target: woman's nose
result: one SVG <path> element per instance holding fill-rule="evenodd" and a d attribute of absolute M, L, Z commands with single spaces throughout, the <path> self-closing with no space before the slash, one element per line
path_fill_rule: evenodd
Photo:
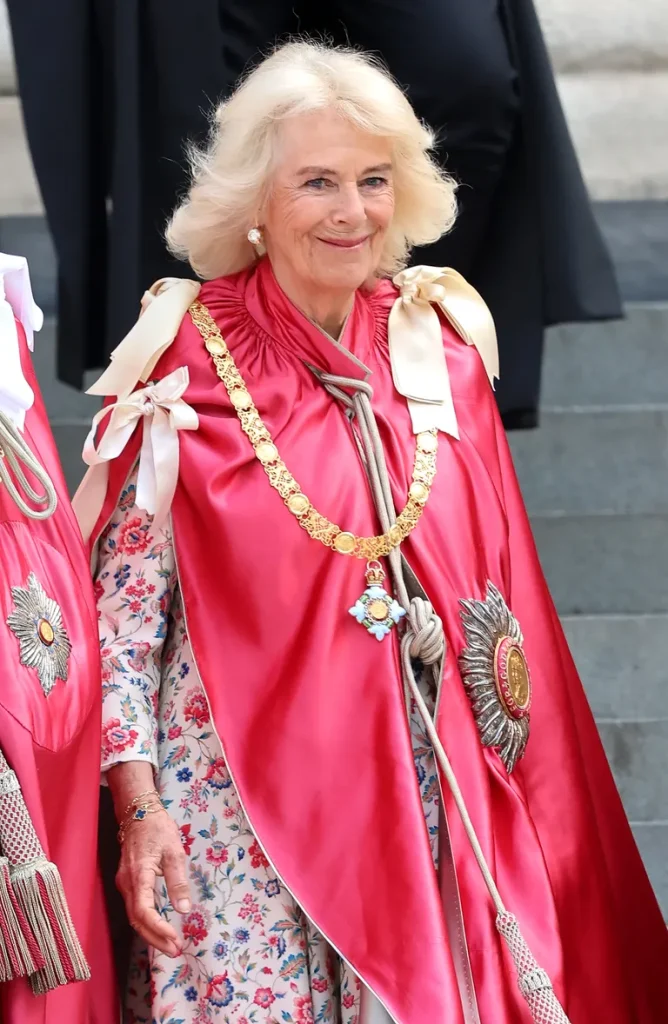
<path fill-rule="evenodd" d="M 342 187 L 337 196 L 337 205 L 334 213 L 334 217 L 337 222 L 348 224 L 352 226 L 358 226 L 366 221 L 366 213 L 363 199 L 356 184 Z"/>

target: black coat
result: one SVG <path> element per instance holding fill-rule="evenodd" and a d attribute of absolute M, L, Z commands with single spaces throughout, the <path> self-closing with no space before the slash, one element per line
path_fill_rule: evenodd
<path fill-rule="evenodd" d="M 503 365 L 498 397 L 509 426 L 535 423 L 544 324 L 618 317 L 622 313 L 612 266 L 595 221 L 562 112 L 542 35 L 531 0 L 451 0 L 335 1 L 326 8 L 332 24 L 323 24 L 324 5 L 302 0 L 301 21 L 280 22 L 281 0 L 200 0 L 194 5 L 175 0 L 115 0 L 62 0 L 55 6 L 35 0 L 8 0 L 29 141 L 59 261 L 59 377 L 80 387 L 84 370 L 99 367 L 135 319 L 141 292 L 157 277 L 185 272 L 165 251 L 161 236 L 166 217 L 187 184 L 182 140 L 205 136 L 207 108 L 225 91 L 258 46 L 264 50 L 281 31 L 312 29 L 379 51 L 410 94 L 419 114 L 444 131 L 443 156 L 449 169 L 464 182 L 462 216 L 452 235 L 416 256 L 419 261 L 460 268 L 483 294 L 496 317 Z M 397 24 L 403 5 L 417 35 L 414 45 Z M 284 8 L 294 20 L 293 2 Z"/>

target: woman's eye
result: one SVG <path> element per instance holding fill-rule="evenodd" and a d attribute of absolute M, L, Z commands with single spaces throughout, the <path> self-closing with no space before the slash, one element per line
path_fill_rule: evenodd
<path fill-rule="evenodd" d="M 332 184 L 325 178 L 314 178 L 316 179 L 311 179 L 306 182 L 304 186 L 318 190 L 323 190 L 328 184 Z"/>
<path fill-rule="evenodd" d="M 363 180 L 362 184 L 366 187 L 375 188 L 379 188 L 387 184 L 387 179 L 383 177 L 379 176 L 372 176 Z"/>

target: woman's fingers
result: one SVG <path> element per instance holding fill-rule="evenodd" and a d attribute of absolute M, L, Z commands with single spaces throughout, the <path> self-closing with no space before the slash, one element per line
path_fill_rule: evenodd
<path fill-rule="evenodd" d="M 168 895 L 172 905 L 179 913 L 184 914 L 189 912 L 191 908 L 190 892 L 186 872 L 186 858 L 179 837 L 177 837 L 178 846 L 166 848 L 163 854 L 162 865 L 162 871 L 167 889 Z"/>
<path fill-rule="evenodd" d="M 145 867 L 137 869 L 134 874 L 133 899 L 129 914 L 132 925 L 150 945 L 172 957 L 178 956 L 181 950 L 181 945 L 175 929 L 155 910 L 155 897 L 154 893 L 155 871 L 150 868 Z"/>
<path fill-rule="evenodd" d="M 155 883 L 157 875 L 164 875 L 171 904 L 181 913 L 187 912 L 190 907 L 185 861 L 178 828 L 166 812 L 162 811 L 133 824 L 122 847 L 121 862 L 117 878 L 117 885 L 123 895 L 129 920 L 132 926 L 150 945 L 172 957 L 179 956 L 182 944 L 176 930 L 156 910 Z"/>

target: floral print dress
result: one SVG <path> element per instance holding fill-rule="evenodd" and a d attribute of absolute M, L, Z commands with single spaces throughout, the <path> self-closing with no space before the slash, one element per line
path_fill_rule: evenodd
<path fill-rule="evenodd" d="M 185 917 L 173 911 L 162 879 L 157 880 L 155 896 L 157 909 L 183 936 L 182 956 L 174 960 L 135 940 L 125 999 L 124 1024 L 363 1024 L 364 986 L 305 916 L 266 861 L 241 806 L 210 719 L 207 699 L 193 661 L 185 624 L 169 527 L 153 532 L 150 518 L 134 505 L 136 479 L 132 477 L 100 542 L 95 580 L 103 664 L 103 770 L 124 760 L 150 761 L 163 802 L 178 825 L 187 859 L 193 909 Z M 435 863 L 437 858 L 439 790 L 433 754 L 416 712 L 411 719 L 415 761 Z"/>

